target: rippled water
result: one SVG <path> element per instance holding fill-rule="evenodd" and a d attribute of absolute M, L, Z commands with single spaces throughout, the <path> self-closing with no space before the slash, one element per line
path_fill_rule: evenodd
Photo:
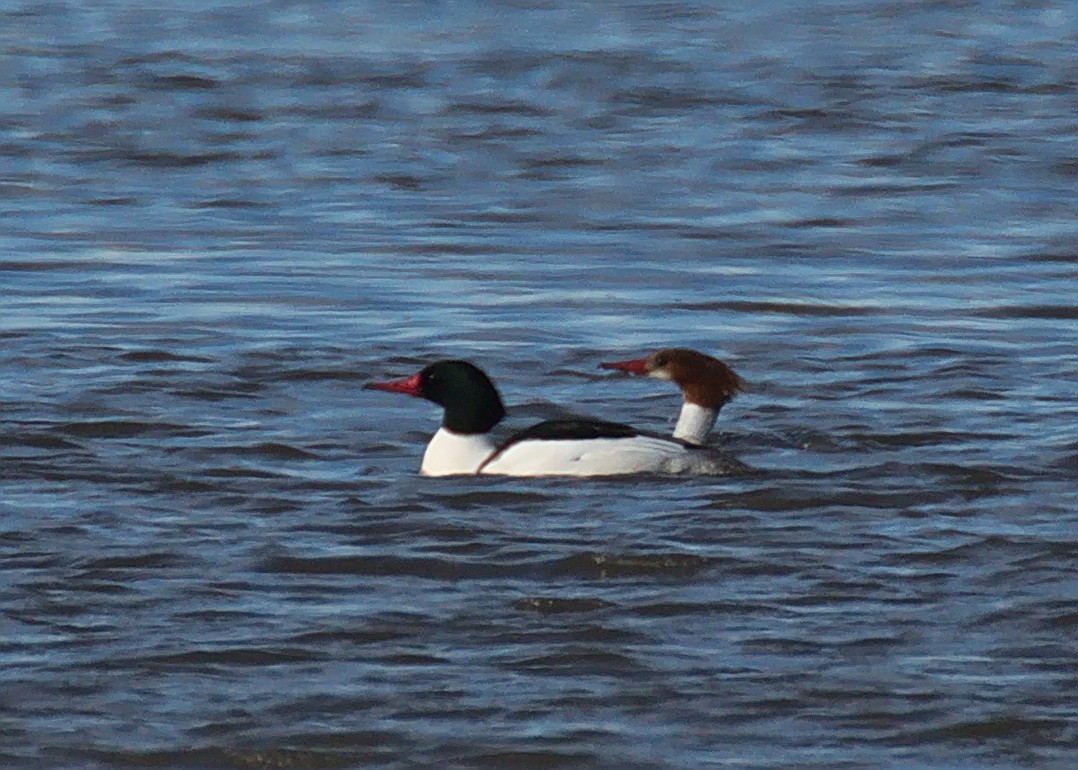
<path fill-rule="evenodd" d="M 17 768 L 670 767 L 1072 767 L 1076 750 L 1078 331 L 1075 206 L 1078 12 L 1072 2 L 880 2 L 753 3 L 741 10 L 686 3 L 174 3 L 141 11 L 118 3 L 0 3 L 0 765 Z M 670 345 L 697 347 L 727 359 L 753 386 L 722 413 L 720 443 L 764 472 L 748 478 L 580 480 L 422 479 L 415 472 L 439 414 L 429 405 L 360 389 L 370 379 L 404 375 L 441 356 L 467 356 L 496 377 L 519 426 L 566 409 L 667 430 L 679 403 L 669 386 L 600 373 L 596 364 Z"/>

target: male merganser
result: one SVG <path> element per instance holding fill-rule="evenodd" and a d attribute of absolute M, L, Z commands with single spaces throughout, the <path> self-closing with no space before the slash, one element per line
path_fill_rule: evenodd
<path fill-rule="evenodd" d="M 704 445 L 722 407 L 744 389 L 745 382 L 723 361 L 691 349 L 681 348 L 667 348 L 640 359 L 601 363 L 600 368 L 614 369 L 662 380 L 672 381 L 680 387 L 683 393 L 683 405 L 672 437 L 697 446 Z"/>
<path fill-rule="evenodd" d="M 748 466 L 713 450 L 695 446 L 679 440 L 638 431 L 626 425 L 587 418 L 543 421 L 496 444 L 490 431 L 505 417 L 505 408 L 492 380 L 481 370 L 467 361 L 447 360 L 433 363 L 415 374 L 395 381 L 370 383 L 365 387 L 427 399 L 444 408 L 443 423 L 427 446 L 420 469 L 424 475 L 489 474 L 519 476 L 604 476 L 638 473 L 686 473 L 714 475 L 746 471 Z"/>

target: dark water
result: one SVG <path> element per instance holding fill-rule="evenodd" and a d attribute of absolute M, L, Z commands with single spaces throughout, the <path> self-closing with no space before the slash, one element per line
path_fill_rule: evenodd
<path fill-rule="evenodd" d="M 873 2 L 708 4 L 174 2 L 147 10 L 120 3 L 0 2 L 0 766 L 18 768 L 321 768 L 1072 767 L 1078 745 L 1076 525 L 1078 458 L 1077 6 L 1071 2 Z M 426 404 L 360 389 L 369 379 L 405 375 L 438 356 L 468 356 L 493 373 L 522 425 L 564 407 L 668 430 L 679 398 L 663 384 L 605 376 L 595 365 L 670 345 L 693 346 L 727 358 L 753 387 L 723 412 L 721 443 L 766 473 L 753 478 L 592 480 L 420 479 L 415 470 L 439 415 Z"/>

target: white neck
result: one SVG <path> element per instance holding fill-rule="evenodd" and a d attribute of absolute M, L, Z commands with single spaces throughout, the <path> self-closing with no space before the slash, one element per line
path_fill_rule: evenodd
<path fill-rule="evenodd" d="M 426 448 L 421 467 L 421 474 L 431 476 L 438 476 L 476 473 L 480 465 L 495 449 L 494 443 L 488 434 L 458 434 L 441 427 L 434 435 Z"/>
<path fill-rule="evenodd" d="M 705 444 L 717 417 L 717 411 L 687 401 L 683 403 L 681 412 L 673 433 L 674 437 L 691 443 L 701 445 Z"/>

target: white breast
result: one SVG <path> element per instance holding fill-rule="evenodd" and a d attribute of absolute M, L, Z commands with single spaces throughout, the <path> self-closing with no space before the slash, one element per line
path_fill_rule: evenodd
<path fill-rule="evenodd" d="M 707 439 L 717 417 L 717 412 L 690 402 L 685 401 L 673 433 L 674 437 L 694 444 L 703 445 L 707 443 Z"/>
<path fill-rule="evenodd" d="M 431 439 L 425 451 L 421 467 L 421 474 L 431 476 L 437 476 L 467 474 L 476 474 L 481 463 L 495 450 L 495 446 L 487 434 L 459 434 L 440 428 Z"/>

